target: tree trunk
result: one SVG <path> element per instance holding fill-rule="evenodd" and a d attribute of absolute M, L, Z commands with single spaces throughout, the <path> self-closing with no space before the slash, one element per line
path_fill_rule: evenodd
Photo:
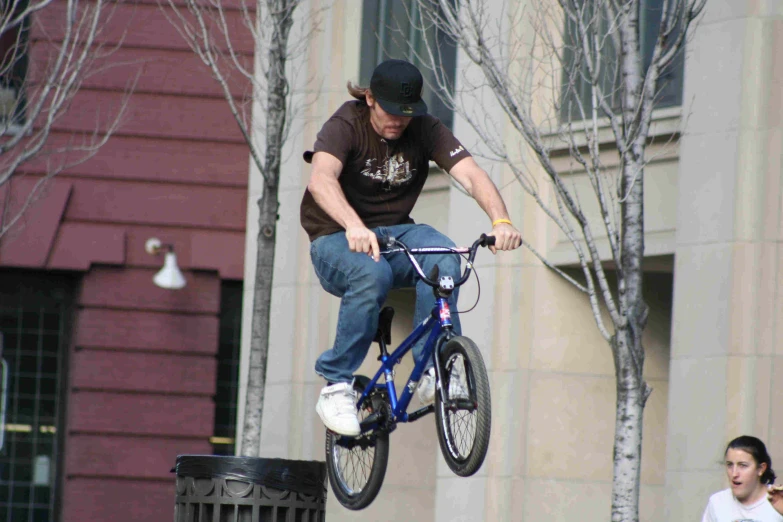
<path fill-rule="evenodd" d="M 293 22 L 292 15 L 299 0 L 268 0 L 267 5 L 270 15 L 274 20 L 268 56 L 267 84 L 268 88 L 266 122 L 265 181 L 263 194 L 259 201 L 259 230 L 257 250 L 256 275 L 253 297 L 253 310 L 248 381 L 240 454 L 244 456 L 257 457 L 260 451 L 261 427 L 264 402 L 271 302 L 276 236 L 276 224 L 278 216 L 278 192 L 283 141 L 285 136 L 288 86 L 285 71 L 288 39 Z"/>
<path fill-rule="evenodd" d="M 616 390 L 617 394 L 614 451 L 613 458 L 612 522 L 638 522 L 639 488 L 641 465 L 641 451 L 643 427 L 643 414 L 645 399 L 645 385 L 634 368 L 630 353 L 633 349 L 628 344 L 642 344 L 632 332 L 632 328 L 617 331 L 613 340 L 616 364 Z"/>
<path fill-rule="evenodd" d="M 638 148 L 634 148 L 626 155 L 622 174 L 621 193 L 622 231 L 621 274 L 618 278 L 620 308 L 625 322 L 616 327 L 613 343 L 617 389 L 616 419 L 613 464 L 612 522 L 639 522 L 639 488 L 641 465 L 641 448 L 643 428 L 643 411 L 649 391 L 643 377 L 644 353 L 641 336 L 647 321 L 647 307 L 643 299 L 644 221 L 643 217 L 644 169 L 644 143 Z"/>
<path fill-rule="evenodd" d="M 251 342 L 246 401 L 242 440 L 240 451 L 241 456 L 259 457 L 261 424 L 263 410 L 268 348 L 270 309 L 275 250 L 275 236 L 277 213 L 277 190 L 266 187 L 262 196 L 258 201 L 260 211 L 255 284 L 253 295 L 253 308 Z"/>

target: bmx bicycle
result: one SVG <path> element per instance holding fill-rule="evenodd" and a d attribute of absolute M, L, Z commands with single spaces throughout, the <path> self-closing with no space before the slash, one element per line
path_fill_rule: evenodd
<path fill-rule="evenodd" d="M 357 437 L 340 435 L 327 429 L 325 446 L 327 474 L 336 498 L 346 508 L 356 510 L 365 508 L 375 499 L 381 488 L 387 468 L 389 453 L 389 434 L 401 423 L 413 422 L 434 411 L 440 448 L 448 466 L 458 476 L 469 477 L 478 470 L 486 457 L 491 429 L 491 404 L 489 382 L 483 358 L 475 343 L 468 338 L 454 334 L 447 298 L 470 277 L 478 247 L 494 245 L 495 237 L 483 235 L 468 248 L 429 247 L 410 249 L 400 241 L 390 237 L 382 254 L 404 253 L 424 283 L 432 288 L 437 301 L 432 311 L 390 355 L 386 346 L 391 343 L 391 326 L 394 310 L 387 306 L 380 312 L 378 329 L 375 339 L 380 349 L 380 367 L 372 378 L 357 375 L 354 380 L 361 431 Z M 465 269 L 457 282 L 451 276 L 439 276 L 437 264 L 430 274 L 424 274 L 414 255 L 441 254 L 468 255 Z M 407 412 L 414 391 L 426 368 L 428 359 L 433 361 L 436 379 L 435 403 L 412 412 Z M 394 368 L 417 341 L 427 336 L 421 359 L 417 361 L 399 397 L 394 384 Z"/>

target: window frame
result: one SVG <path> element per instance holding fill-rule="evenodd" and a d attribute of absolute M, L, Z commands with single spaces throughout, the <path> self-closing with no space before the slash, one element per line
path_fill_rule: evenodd
<path fill-rule="evenodd" d="M 571 40 L 574 31 L 568 28 L 573 22 L 564 19 L 563 37 L 564 41 L 563 61 L 569 65 L 562 67 L 561 75 L 560 96 L 558 119 L 561 124 L 583 121 L 579 114 L 574 114 L 575 103 L 569 112 L 569 99 L 576 95 L 580 97 L 586 113 L 590 113 L 592 109 L 592 85 L 580 75 L 578 79 L 577 93 L 568 88 L 568 78 L 574 58 Z M 658 81 L 658 91 L 655 106 L 655 113 L 662 111 L 681 107 L 683 100 L 684 78 L 684 52 L 680 52 L 666 69 L 660 73 Z M 643 72 L 649 67 L 657 37 L 662 14 L 663 0 L 640 0 L 638 17 L 639 21 L 639 40 Z M 608 69 L 605 64 L 612 63 L 612 54 L 616 55 L 609 42 L 607 55 L 602 54 L 605 74 Z M 607 85 L 617 85 L 618 78 L 609 81 L 610 75 L 605 75 L 601 82 Z M 603 15 L 601 21 L 602 25 L 607 23 Z M 619 74 L 619 68 L 611 69 Z M 619 104 L 616 99 L 612 105 Z M 614 96 L 611 92 L 608 96 Z"/>

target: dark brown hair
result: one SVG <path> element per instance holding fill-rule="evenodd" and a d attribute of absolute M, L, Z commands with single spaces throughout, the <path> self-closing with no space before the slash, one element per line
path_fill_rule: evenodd
<path fill-rule="evenodd" d="M 366 102 L 366 95 L 371 92 L 369 88 L 361 87 L 357 85 L 353 85 L 349 80 L 347 86 L 348 93 L 353 97 L 362 102 Z"/>
<path fill-rule="evenodd" d="M 725 454 L 730 449 L 745 451 L 753 457 L 759 467 L 762 463 L 766 464 L 766 469 L 760 478 L 761 484 L 770 484 L 775 482 L 776 475 L 772 469 L 772 464 L 771 459 L 763 442 L 756 437 L 744 435 L 733 439 L 727 446 Z"/>

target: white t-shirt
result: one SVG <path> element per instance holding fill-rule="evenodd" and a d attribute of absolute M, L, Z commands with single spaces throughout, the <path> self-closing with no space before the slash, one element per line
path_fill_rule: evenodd
<path fill-rule="evenodd" d="M 769 502 L 766 495 L 760 500 L 752 505 L 744 505 L 737 501 L 729 488 L 712 495 L 704 512 L 702 522 L 783 522 L 783 516 L 776 511 Z"/>

